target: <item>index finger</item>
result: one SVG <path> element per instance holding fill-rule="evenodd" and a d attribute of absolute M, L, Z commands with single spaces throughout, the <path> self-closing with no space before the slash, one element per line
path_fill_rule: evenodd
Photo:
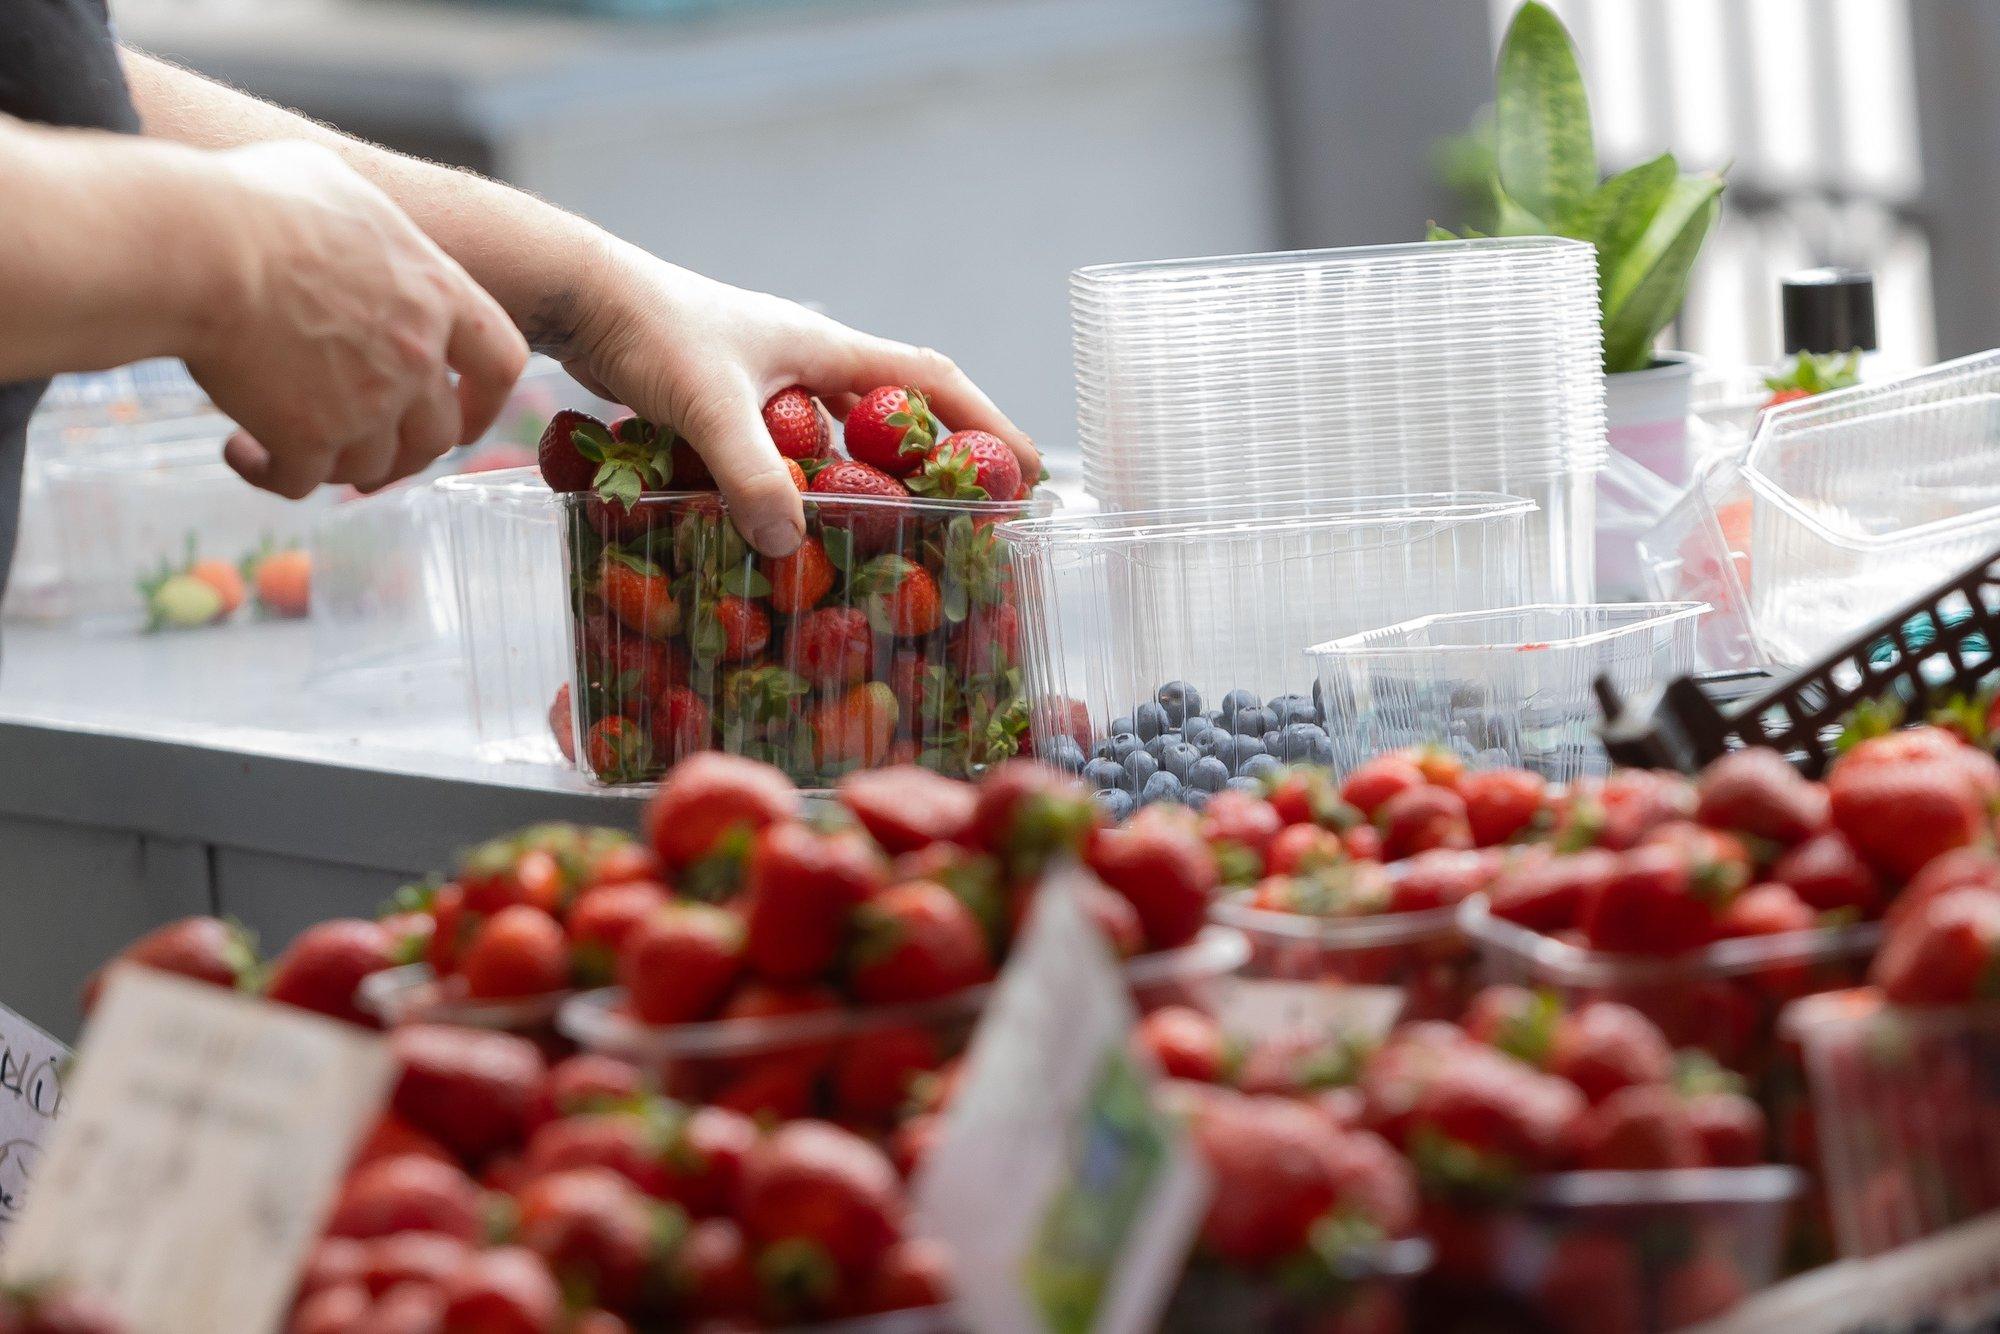
<path fill-rule="evenodd" d="M 490 295 L 466 278 L 464 296 L 459 305 L 445 351 L 447 364 L 458 373 L 459 444 L 471 444 L 489 429 L 504 406 L 528 359 L 526 342 Z"/>

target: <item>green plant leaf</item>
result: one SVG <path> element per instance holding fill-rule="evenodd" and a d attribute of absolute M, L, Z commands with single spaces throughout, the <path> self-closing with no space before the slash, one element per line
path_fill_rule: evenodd
<path fill-rule="evenodd" d="M 1503 41 L 1498 64 L 1495 121 L 1495 173 L 1504 193 L 1536 216 L 1555 217 L 1574 207 L 1597 187 L 1597 165 L 1588 104 L 1574 46 L 1560 21 L 1544 4 L 1529 0 L 1516 14 Z M 1508 231 L 1503 210 L 1500 231 Z"/>
<path fill-rule="evenodd" d="M 1556 220 L 1556 228 L 1561 235 L 1594 243 L 1598 247 L 1600 280 L 1611 272 L 1642 234 L 1679 176 L 1678 164 L 1670 152 L 1616 174 Z"/>
<path fill-rule="evenodd" d="M 1427 229 L 1425 239 L 1432 242 L 1457 240 L 1462 238 L 1452 232 L 1438 225 L 1434 220 L 1427 224 Z"/>
<path fill-rule="evenodd" d="M 1651 364 L 1653 340 L 1678 311 L 1683 302 L 1692 265 L 1720 209 L 1721 177 L 1706 174 L 1678 178 L 1660 209 L 1614 273 L 1602 281 L 1604 367 L 1608 374 L 1643 369 Z"/>

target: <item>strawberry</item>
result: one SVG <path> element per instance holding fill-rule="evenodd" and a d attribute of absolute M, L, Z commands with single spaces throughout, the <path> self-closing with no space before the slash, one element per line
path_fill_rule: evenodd
<path fill-rule="evenodd" d="M 1763 410 L 1838 389 L 1850 387 L 1859 383 L 1859 357 L 1857 353 L 1816 353 L 1803 351 L 1796 354 L 1792 361 L 1763 379 L 1763 385 L 1770 393 L 1763 406 Z"/>
<path fill-rule="evenodd" d="M 888 1124 L 907 1102 L 913 1083 L 942 1064 L 943 1053 L 938 1035 L 918 1024 L 899 1024 L 866 1028 L 845 1042 L 833 1067 L 834 1100 L 844 1121 L 874 1124 Z"/>
<path fill-rule="evenodd" d="M 900 555 L 884 554 L 869 561 L 857 571 L 850 585 L 850 594 L 864 603 L 870 623 L 883 633 L 908 638 L 920 638 L 933 632 L 944 620 L 938 585 L 929 571 Z"/>
<path fill-rule="evenodd" d="M 268 999 L 366 1027 L 376 1027 L 373 1017 L 360 1010 L 356 994 L 362 980 L 372 973 L 394 966 L 397 961 L 390 933 L 378 922 L 338 918 L 306 929 L 279 957 L 264 992 Z"/>
<path fill-rule="evenodd" d="M 1878 878 L 1844 835 L 1833 829 L 1812 836 L 1786 852 L 1771 869 L 1771 879 L 1787 886 L 1814 912 L 1851 911 L 1869 919 L 1881 912 L 1883 893 Z"/>
<path fill-rule="evenodd" d="M 1894 881 L 1907 881 L 1933 859 L 1952 850 L 1987 840 L 1986 797 L 1980 782 L 1956 753 L 1904 762 L 1866 760 L 1866 742 L 1835 766 L 1828 780 L 1834 823 L 1867 862 Z"/>
<path fill-rule="evenodd" d="M 138 965 L 232 990 L 244 986 L 257 966 L 254 944 L 240 927 L 213 917 L 188 917 L 159 927 L 126 947 L 87 981 L 82 1004 L 86 1013 L 93 1007 L 109 967 L 121 963 Z"/>
<path fill-rule="evenodd" d="M 1271 875 L 1285 877 L 1319 870 L 1345 860 L 1347 855 L 1341 836 L 1334 831 L 1311 823 L 1293 823 L 1284 828 L 1271 842 L 1266 854 L 1265 870 Z"/>
<path fill-rule="evenodd" d="M 1489 1049 L 1468 1045 L 1438 1067 L 1411 1107 L 1408 1133 L 1413 1150 L 1435 1143 L 1455 1144 L 1475 1154 L 1477 1161 L 1507 1176 L 1553 1166 L 1562 1154 L 1571 1126 L 1584 1106 L 1582 1097 L 1568 1081 L 1541 1073 Z M 1454 1170 L 1449 1162 L 1427 1164 L 1420 1160 L 1419 1166 L 1434 1173 Z"/>
<path fill-rule="evenodd" d="M 667 688 L 654 702 L 648 721 L 652 757 L 660 764 L 672 765 L 685 758 L 710 748 L 712 740 L 712 719 L 708 705 L 701 694 L 686 686 L 674 685 Z"/>
<path fill-rule="evenodd" d="M 875 552 L 897 544 L 898 529 L 910 511 L 894 502 L 910 500 L 909 490 L 893 476 L 863 462 L 837 459 L 818 470 L 811 481 L 809 495 L 820 498 L 812 506 L 824 528 L 847 534 L 858 551 Z"/>
<path fill-rule="evenodd" d="M 1028 760 L 1010 759 L 985 771 L 977 787 L 974 813 L 969 835 L 972 844 L 1003 859 L 1010 876 L 1024 881 L 1036 874 L 1049 857 L 1079 850 L 1097 822 L 1096 807 L 1080 783 L 1057 769 Z"/>
<path fill-rule="evenodd" d="M 849 982 L 855 996 L 866 1003 L 889 1004 L 934 999 L 989 980 L 993 969 L 979 919 L 952 892 L 933 882 L 913 881 L 882 890 L 860 908 L 856 919 L 857 939 L 850 956 Z"/>
<path fill-rule="evenodd" d="M 541 476 L 551 490 L 558 493 L 580 492 L 590 489 L 606 452 L 612 443 L 608 428 L 595 417 L 580 411 L 565 409 L 555 413 L 541 434 L 538 451 Z"/>
<path fill-rule="evenodd" d="M 458 1167 L 416 1154 L 376 1160 L 358 1169 L 344 1182 L 325 1230 L 332 1236 L 366 1239 L 413 1231 L 436 1233 L 466 1241 L 476 1240 L 481 1230 L 480 1198 L 477 1186 Z"/>
<path fill-rule="evenodd" d="M 816 765 L 823 770 L 854 766 L 873 767 L 887 760 L 899 713 L 893 690 L 882 681 L 857 685 L 837 699 L 822 702 L 808 714 Z"/>
<path fill-rule="evenodd" d="M 528 904 L 514 904 L 487 919 L 475 931 L 459 965 L 470 997 L 476 999 L 510 999 L 564 990 L 569 984 L 569 952 L 564 930 L 549 913 Z"/>
<path fill-rule="evenodd" d="M 642 1022 L 657 1025 L 678 1024 L 707 1018 L 717 1010 L 743 971 L 745 929 L 742 920 L 729 910 L 698 903 L 676 901 L 631 927 L 617 956 L 617 974 L 632 1010 Z"/>
<path fill-rule="evenodd" d="M 946 499 L 1011 501 L 1022 495 L 1022 471 L 1017 456 L 1005 442 L 986 431 L 964 430 L 952 433 L 926 453 L 907 485 L 916 494 Z"/>
<path fill-rule="evenodd" d="M 680 628 L 681 615 L 669 577 L 659 566 L 646 559 L 608 550 L 599 566 L 598 593 L 613 615 L 627 628 L 653 640 L 666 640 Z"/>
<path fill-rule="evenodd" d="M 574 826 L 552 824 L 536 826 L 480 844 L 461 856 L 456 882 L 462 888 L 467 906 L 477 912 L 490 913 L 514 904 L 526 903 L 552 913 L 560 910 L 569 888 L 565 863 L 578 846 L 579 834 Z"/>
<path fill-rule="evenodd" d="M 527 1142 L 522 1155 L 522 1174 L 530 1182 L 551 1174 L 590 1169 L 614 1172 L 639 1190 L 660 1200 L 670 1197 L 671 1168 L 663 1150 L 661 1125 L 651 1105 L 642 1110 L 630 1108 L 580 1112 L 551 1121 L 538 1128 Z"/>
<path fill-rule="evenodd" d="M 632 1101 L 641 1093 L 644 1081 L 636 1066 L 625 1060 L 597 1053 L 584 1052 L 563 1059 L 551 1066 L 537 1100 L 534 1120 L 543 1125 L 558 1119 L 574 1117 L 593 1109 Z"/>
<path fill-rule="evenodd" d="M 836 798 L 850 811 L 882 848 L 892 856 L 916 851 L 937 842 L 959 842 L 966 835 L 975 813 L 976 795 L 972 786 L 913 765 L 905 765 L 861 771 L 844 776 L 836 786 Z"/>
<path fill-rule="evenodd" d="M 746 1162 L 739 1202 L 739 1220 L 754 1242 L 765 1247 L 787 1242 L 813 1248 L 845 1274 L 861 1277 L 875 1268 L 900 1234 L 902 1219 L 901 1188 L 892 1164 L 874 1145 L 828 1123 L 808 1120 L 784 1124 L 763 1140 Z"/>
<path fill-rule="evenodd" d="M 1953 1004 L 2000 997 L 2000 895 L 1982 888 L 1960 888 L 1937 895 L 1894 925 L 1872 967 L 1871 976 L 1892 1003 L 1910 1005 Z"/>
<path fill-rule="evenodd" d="M 217 619 L 226 618 L 242 605 L 246 592 L 242 571 L 227 561 L 210 559 L 196 561 L 188 567 L 187 575 L 207 584 L 215 590 L 221 604 Z"/>
<path fill-rule="evenodd" d="M 1488 888 L 1488 907 L 1493 916 L 1536 931 L 1553 932 L 1576 926 L 1587 903 L 1599 898 L 1619 872 L 1618 856 L 1602 849 L 1588 849 L 1568 856 L 1548 856 L 1537 851 L 1511 864 Z"/>
<path fill-rule="evenodd" d="M 906 477 L 922 466 L 943 429 L 931 412 L 924 396 L 914 388 L 883 386 L 867 392 L 848 414 L 844 423 L 844 442 L 851 458 L 897 478 Z"/>
<path fill-rule="evenodd" d="M 564 1320 L 562 1291 L 539 1257 L 524 1248 L 508 1246 L 475 1253 L 444 1286 L 446 1304 L 441 1334 L 557 1334 Z"/>
<path fill-rule="evenodd" d="M 1685 855 L 1676 848 L 1656 846 L 1637 848 L 1620 856 L 1615 876 L 1583 905 L 1579 924 L 1591 948 L 1630 953 L 1673 955 L 1706 945 L 1715 937 L 1715 914 L 1697 888 Z"/>
<path fill-rule="evenodd" d="M 1698 803 L 1692 784 L 1680 775 L 1640 769 L 1617 770 L 1603 780 L 1572 783 L 1556 822 L 1555 837 L 1559 847 L 1595 846 L 1621 852 L 1637 844 L 1646 834 L 1662 823 L 1693 818 Z"/>
<path fill-rule="evenodd" d="M 422 1231 L 396 1232 L 367 1242 L 363 1251 L 365 1259 L 357 1277 L 377 1299 L 403 1284 L 437 1286 L 463 1263 L 470 1250 L 464 1239 L 441 1233 Z"/>
<path fill-rule="evenodd" d="M 1418 853 L 1396 864 L 1391 873 L 1391 892 L 1387 907 L 1390 912 L 1428 911 L 1457 905 L 1473 894 L 1484 890 L 1501 868 L 1493 854 L 1477 851 L 1439 848 Z"/>
<path fill-rule="evenodd" d="M 862 1316 L 941 1307 L 951 1301 L 952 1269 L 949 1252 L 931 1238 L 905 1238 L 893 1244 L 883 1255 L 877 1267 L 852 1302 L 853 1314 Z"/>
<path fill-rule="evenodd" d="M 683 439 L 676 439 L 672 446 L 667 469 L 668 477 L 665 485 L 674 491 L 714 492 L 717 488 L 717 484 L 706 460 L 691 443 Z"/>
<path fill-rule="evenodd" d="M 348 1237 L 322 1236 L 308 1254 L 299 1276 L 297 1291 L 301 1297 L 343 1283 L 360 1283 L 368 1261 L 370 1248 L 362 1241 Z"/>
<path fill-rule="evenodd" d="M 1484 987 L 1469 1001 L 1461 1024 L 1466 1035 L 1537 1068 L 1547 1068 L 1559 1025 L 1565 1020 L 1560 1001 L 1552 994 L 1535 992 L 1518 985 L 1496 984 Z"/>
<path fill-rule="evenodd" d="M 1114 954 L 1122 960 L 1135 957 L 1145 951 L 1146 944 L 1143 926 L 1132 903 L 1122 895 L 1099 885 L 1089 885 L 1080 896 L 1080 907 L 1101 933 Z"/>
<path fill-rule="evenodd" d="M 811 682 L 826 689 L 860 683 L 867 678 L 873 659 L 874 635 L 865 612 L 855 607 L 827 607 L 809 612 L 798 620 L 790 636 L 787 665 Z"/>
<path fill-rule="evenodd" d="M 1193 1124 L 1194 1143 L 1215 1183 L 1200 1233 L 1202 1250 L 1226 1264 L 1254 1271 L 1303 1253 L 1318 1222 L 1335 1207 L 1339 1194 L 1334 1162 L 1340 1132 L 1306 1107 L 1285 1099 L 1223 1093 L 1198 1105 Z"/>
<path fill-rule="evenodd" d="M 252 577 L 260 611 L 267 617 L 282 619 L 304 618 L 309 612 L 312 562 L 310 552 L 295 548 L 273 552 L 258 559 L 252 567 Z"/>
<path fill-rule="evenodd" d="M 727 662 L 746 662 L 758 656 L 769 645 L 771 630 L 769 616 L 761 606 L 747 599 L 733 595 L 725 595 L 715 603 L 714 614 L 723 634 L 723 648 L 719 658 Z"/>
<path fill-rule="evenodd" d="M 838 573 L 819 538 L 807 535 L 789 556 L 764 558 L 763 571 L 771 587 L 770 602 L 773 609 L 783 614 L 798 614 L 815 606 L 832 590 Z"/>
<path fill-rule="evenodd" d="M 1187 1006 L 1167 1005 L 1143 1017 L 1135 1032 L 1135 1040 L 1165 1077 L 1217 1084 L 1222 1078 L 1228 1058 L 1223 1030 L 1211 1016 Z"/>
<path fill-rule="evenodd" d="M 1564 1231 L 1555 1238 L 1532 1292 L 1536 1310 L 1555 1318 L 1538 1324 L 1559 1334 L 1642 1334 L 1659 1326 L 1652 1318 L 1647 1300 L 1652 1287 L 1634 1240 L 1625 1231 L 1586 1226 Z"/>
<path fill-rule="evenodd" d="M 1557 1020 L 1545 1068 L 1575 1085 L 1593 1105 L 1601 1102 L 1620 1089 L 1638 1085 L 1665 1083 L 1673 1074 L 1673 1052 L 1659 1028 L 1636 1009 L 1612 1001 L 1592 1001 Z"/>
<path fill-rule="evenodd" d="M 717 752 L 704 752 L 681 763 L 668 774 L 648 806 L 644 822 L 647 835 L 664 866 L 678 873 L 717 852 L 733 836 L 749 837 L 770 824 L 793 817 L 799 808 L 798 794 L 784 774 L 772 766 Z"/>
<path fill-rule="evenodd" d="M 629 1309 L 641 1295 L 658 1247 L 655 1225 L 645 1198 L 619 1175 L 602 1169 L 591 1168 L 545 1175 L 531 1182 L 517 1194 L 516 1235 L 520 1244 L 539 1256 L 566 1291 L 587 1291 L 593 1299 L 619 1309 Z"/>
<path fill-rule="evenodd" d="M 566 681 L 561 685 L 552 701 L 548 715 L 551 733 L 566 763 L 574 766 L 577 756 L 577 748 L 571 688 Z"/>
<path fill-rule="evenodd" d="M 763 406 L 762 417 L 780 456 L 789 460 L 822 459 L 830 452 L 831 434 L 827 419 L 816 399 L 803 387 L 793 386 L 776 392 Z"/>
<path fill-rule="evenodd" d="M 1771 935 L 1810 930 L 1817 924 L 1815 914 L 1788 885 L 1768 883 L 1752 887 L 1732 900 L 1719 916 L 1717 926 L 1719 934 L 1726 937 Z"/>
<path fill-rule="evenodd" d="M 725 1323 L 711 1326 L 719 1331 L 742 1329 L 757 1312 L 760 1295 L 756 1268 L 747 1242 L 735 1221 L 724 1218 L 704 1219 L 691 1227 L 672 1257 L 671 1281 L 676 1294 L 676 1305 L 691 1315 L 711 1318 Z"/>
<path fill-rule="evenodd" d="M 1885 916 L 1886 927 L 1891 932 L 1897 930 L 1901 922 L 1914 915 L 1931 900 L 1957 889 L 1966 888 L 2000 889 L 2000 856 L 1985 848 L 1965 848 L 1946 853 L 1927 864 L 1889 904 Z"/>
<path fill-rule="evenodd" d="M 1540 775 L 1526 770 L 1504 768 L 1467 773 L 1458 781 L 1457 790 L 1466 807 L 1468 822 L 1475 846 L 1489 847 L 1504 843 L 1531 829 L 1541 815 L 1547 799 L 1547 783 Z"/>
<path fill-rule="evenodd" d="M 1360 812 L 1362 816 L 1372 819 L 1380 807 L 1393 797 L 1426 784 L 1423 772 L 1404 754 L 1389 754 L 1375 757 L 1356 768 L 1342 784 L 1340 795 L 1343 801 Z"/>
<path fill-rule="evenodd" d="M 1432 849 L 1464 849 L 1472 847 L 1472 834 L 1464 801 L 1453 789 L 1427 785 L 1402 791 L 1384 800 L 1375 809 L 1373 818 L 1383 837 L 1383 859 L 1393 861 Z"/>
<path fill-rule="evenodd" d="M 585 739 L 586 760 L 592 773 L 604 782 L 617 783 L 633 781 L 643 777 L 652 764 L 649 741 L 645 729 L 628 717 L 613 715 L 593 724 Z"/>
<path fill-rule="evenodd" d="M 546 1075 L 546 1064 L 533 1042 L 510 1034 L 429 1024 L 412 1024 L 391 1031 L 388 1044 L 402 1068 L 392 1099 L 392 1108 L 412 1126 L 436 1139 L 467 1162 L 477 1163 L 522 1140 L 534 1102 Z"/>
<path fill-rule="evenodd" d="M 1802 776 L 1774 750 L 1759 746 L 1726 754 L 1706 767 L 1698 781 L 1697 819 L 1706 825 L 1791 847 L 1829 826 L 1829 804 L 1826 790 Z"/>
<path fill-rule="evenodd" d="M 1268 801 L 1245 792 L 1226 790 L 1215 795 L 1203 810 L 1200 827 L 1202 836 L 1224 864 L 1234 862 L 1241 871 L 1235 878 L 1250 879 L 1263 872 L 1271 845 L 1283 828 L 1281 817 Z"/>
<path fill-rule="evenodd" d="M 1720 1168 L 1753 1166 L 1763 1161 L 1767 1129 L 1765 1117 L 1757 1103 L 1743 1094 L 1730 1089 L 1717 1088 L 1692 1094 L 1685 1099 L 1685 1113 L 1701 1146 L 1703 1166 Z"/>
<path fill-rule="evenodd" d="M 1087 849 L 1087 862 L 1103 882 L 1131 902 L 1140 919 L 1150 948 L 1169 949 L 1185 944 L 1199 932 L 1221 877 L 1215 857 L 1191 827 L 1174 819 L 1155 817 L 1148 811 L 1119 828 L 1099 830 Z"/>
<path fill-rule="evenodd" d="M 824 835 L 799 824 L 779 824 L 766 829 L 756 839 L 749 861 L 744 956 L 749 968 L 762 978 L 780 982 L 802 982 L 825 974 L 838 959 L 853 911 L 877 893 L 887 871 L 875 847 L 859 834 Z"/>
<path fill-rule="evenodd" d="M 1587 1112 L 1577 1126 L 1578 1165 L 1588 1170 L 1644 1171 L 1699 1167 L 1703 1161 L 1702 1142 L 1678 1093 L 1662 1084 L 1632 1085 L 1613 1092 Z"/>

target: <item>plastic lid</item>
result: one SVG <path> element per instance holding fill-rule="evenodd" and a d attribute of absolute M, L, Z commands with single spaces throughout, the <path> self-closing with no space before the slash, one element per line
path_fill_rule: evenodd
<path fill-rule="evenodd" d="M 1785 352 L 1837 353 L 1855 350 L 1872 351 L 1877 348 L 1874 278 L 1871 271 L 1856 268 L 1822 267 L 1795 272 L 1781 279 L 1781 295 Z"/>

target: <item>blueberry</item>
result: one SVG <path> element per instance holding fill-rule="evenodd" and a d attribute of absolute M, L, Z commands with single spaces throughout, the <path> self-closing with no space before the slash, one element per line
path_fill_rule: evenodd
<path fill-rule="evenodd" d="M 1190 744 L 1198 744 L 1208 735 L 1215 730 L 1212 724 L 1200 717 L 1189 718 L 1180 731 L 1182 740 Z"/>
<path fill-rule="evenodd" d="M 1191 766 L 1185 780 L 1188 788 L 1211 793 L 1222 790 L 1229 779 L 1229 770 L 1220 759 L 1213 757 L 1204 757 Z"/>
<path fill-rule="evenodd" d="M 1162 685 L 1156 693 L 1156 700 L 1175 724 L 1184 723 L 1190 716 L 1200 714 L 1202 706 L 1201 696 L 1197 689 L 1185 682 L 1173 681 Z"/>
<path fill-rule="evenodd" d="M 1239 736 L 1234 739 L 1233 755 L 1229 762 L 1232 773 L 1241 773 L 1247 762 L 1253 758 L 1267 754 L 1261 738 L 1246 736 Z"/>
<path fill-rule="evenodd" d="M 1220 701 L 1219 717 L 1225 721 L 1232 720 L 1239 711 L 1248 708 L 1258 708 L 1261 704 L 1261 698 L 1253 692 L 1239 689 L 1228 692 Z"/>
<path fill-rule="evenodd" d="M 1231 721 L 1231 729 L 1238 735 L 1257 737 L 1267 731 L 1272 730 L 1273 722 L 1272 715 L 1260 706 L 1254 704 L 1237 710 Z"/>
<path fill-rule="evenodd" d="M 1182 732 L 1169 730 L 1146 741 L 1144 747 L 1145 752 L 1153 756 L 1156 760 L 1160 759 L 1168 746 L 1180 743 L 1183 739 Z"/>
<path fill-rule="evenodd" d="M 1139 795 L 1139 802 L 1143 805 L 1163 801 L 1176 801 L 1181 797 L 1182 789 L 1181 782 L 1168 772 L 1156 772 L 1147 779 Z"/>
<path fill-rule="evenodd" d="M 1081 778 L 1089 786 L 1100 791 L 1125 789 L 1131 784 L 1132 779 L 1122 764 L 1110 759 L 1098 758 L 1090 761 L 1082 767 Z"/>
<path fill-rule="evenodd" d="M 1105 815 L 1113 822 L 1120 821 L 1131 815 L 1136 804 L 1131 794 L 1119 789 L 1101 789 L 1094 794 L 1094 798 Z"/>
<path fill-rule="evenodd" d="M 1229 790 L 1243 791 L 1255 795 L 1261 795 L 1263 791 L 1263 784 L 1256 777 L 1238 776 L 1229 779 L 1226 786 Z"/>
<path fill-rule="evenodd" d="M 1233 772 L 1238 759 L 1238 745 L 1242 739 L 1231 733 L 1217 731 L 1208 737 L 1202 748 Z"/>
<path fill-rule="evenodd" d="M 1244 762 L 1238 776 L 1254 778 L 1260 780 L 1273 779 L 1284 773 L 1285 765 L 1279 760 L 1269 754 L 1252 756 Z"/>
<path fill-rule="evenodd" d="M 1109 743 L 1110 749 L 1106 758 L 1121 763 L 1133 753 L 1144 751 L 1144 743 L 1135 735 L 1128 731 L 1121 731 L 1112 736 Z"/>
<path fill-rule="evenodd" d="M 1183 787 L 1180 800 L 1189 809 L 1196 812 L 1203 810 L 1209 802 L 1213 794 L 1205 790 L 1191 787 Z"/>
<path fill-rule="evenodd" d="M 1218 708 L 1211 708 L 1203 712 L 1202 717 L 1213 726 L 1225 722 L 1225 716 L 1222 710 Z"/>
<path fill-rule="evenodd" d="M 1313 765 L 1330 767 L 1333 763 L 1334 757 L 1333 743 L 1326 732 L 1322 731 L 1312 741 L 1307 760 Z"/>
<path fill-rule="evenodd" d="M 1276 753 L 1278 740 L 1281 734 L 1279 730 L 1274 729 L 1265 731 L 1259 738 L 1266 753 Z"/>
<path fill-rule="evenodd" d="M 1148 779 L 1160 771 L 1160 762 L 1143 750 L 1136 750 L 1124 759 L 1124 768 L 1130 776 L 1130 786 L 1135 790 Z"/>
<path fill-rule="evenodd" d="M 1202 757 L 1197 748 L 1183 741 L 1167 746 L 1160 757 L 1163 770 L 1178 779 L 1184 780 L 1192 766 Z"/>
<path fill-rule="evenodd" d="M 1121 733 L 1136 733 L 1136 725 L 1134 719 L 1130 716 L 1122 716 L 1113 720 L 1110 727 L 1110 731 L 1114 736 Z"/>
<path fill-rule="evenodd" d="M 1278 697 L 1270 701 L 1269 707 L 1280 729 L 1290 724 L 1315 722 L 1317 715 L 1316 706 L 1310 698 L 1295 693 Z"/>
<path fill-rule="evenodd" d="M 1077 742 L 1070 736 L 1060 736 L 1050 743 L 1042 757 L 1049 764 L 1071 774 L 1079 773 L 1085 765 L 1086 757 Z"/>
<path fill-rule="evenodd" d="M 1158 703 L 1150 701 L 1139 706 L 1133 716 L 1136 733 L 1143 739 L 1150 739 L 1169 729 L 1172 725 L 1166 709 Z"/>
<path fill-rule="evenodd" d="M 1330 745 L 1324 731 L 1313 723 L 1292 722 L 1266 740 L 1269 753 L 1286 762 L 1302 762 L 1312 760 L 1316 744 Z"/>

